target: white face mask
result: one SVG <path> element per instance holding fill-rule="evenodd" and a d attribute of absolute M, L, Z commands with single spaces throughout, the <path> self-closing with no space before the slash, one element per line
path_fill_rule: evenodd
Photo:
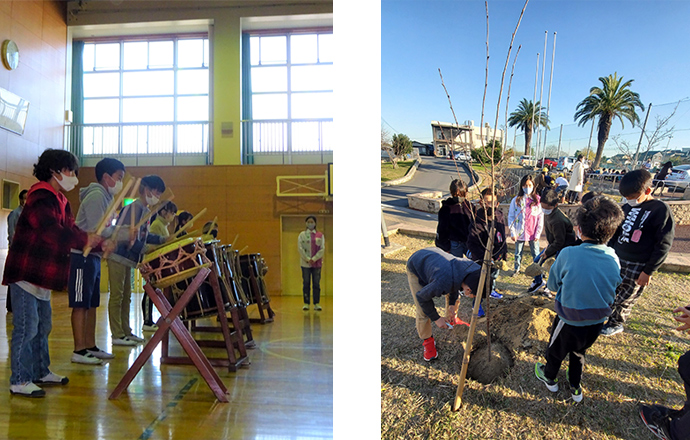
<path fill-rule="evenodd" d="M 121 180 L 118 181 L 117 180 L 114 187 L 108 187 L 107 189 L 109 193 L 109 194 L 113 195 L 113 196 L 118 194 L 122 190 L 123 186 L 123 184 Z"/>
<path fill-rule="evenodd" d="M 316 224 L 312 222 L 310 222 L 306 224 L 307 228 L 310 230 L 314 230 L 316 226 Z"/>
<path fill-rule="evenodd" d="M 529 187 L 523 187 L 523 190 L 524 194 L 528 195 L 531 194 L 533 188 L 528 186 Z"/>
<path fill-rule="evenodd" d="M 152 206 L 157 204 L 160 200 L 160 198 L 154 195 L 148 196 L 147 194 L 145 198 L 146 199 L 147 205 Z"/>
<path fill-rule="evenodd" d="M 546 209 L 542 208 L 542 210 L 545 216 L 546 215 L 550 215 L 553 211 L 553 209 Z"/>
<path fill-rule="evenodd" d="M 58 180 L 56 179 L 58 183 L 62 188 L 64 191 L 68 192 L 72 190 L 78 183 L 79 181 L 77 177 L 75 176 L 67 176 L 61 172 L 60 173 L 62 180 Z"/>
<path fill-rule="evenodd" d="M 630 205 L 632 207 L 634 207 L 640 204 L 637 199 L 626 199 L 626 203 Z"/>

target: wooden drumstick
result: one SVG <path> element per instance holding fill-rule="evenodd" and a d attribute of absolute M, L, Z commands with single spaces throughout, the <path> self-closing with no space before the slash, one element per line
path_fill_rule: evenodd
<path fill-rule="evenodd" d="M 127 198 L 132 199 L 136 198 L 139 187 L 141 182 L 141 178 L 137 178 L 135 183 Z M 117 237 L 122 226 L 122 224 L 118 223 L 115 228 L 113 233 L 111 236 L 113 240 L 117 243 Z M 134 220 L 134 209 L 130 205 L 131 217 L 131 224 Z M 110 252 L 105 252 L 102 258 L 107 258 Z"/>
<path fill-rule="evenodd" d="M 206 213 L 207 209 L 208 208 L 204 208 L 186 224 L 172 236 L 171 240 L 177 238 L 180 234 L 184 232 L 191 227 L 192 223 L 204 214 Z"/>
<path fill-rule="evenodd" d="M 111 203 L 106 211 L 104 215 L 101 219 L 97 228 L 94 234 L 100 235 L 106 227 L 107 222 L 112 216 L 117 208 L 122 202 L 124 199 L 125 195 L 135 181 L 133 179 L 129 179 L 127 183 L 123 189 L 118 195 Z M 84 257 L 88 256 L 92 248 L 88 245 L 84 248 L 83 255 Z"/>
<path fill-rule="evenodd" d="M 235 250 L 234 249 L 235 245 L 237 240 L 238 240 L 239 236 L 239 234 L 236 234 L 236 235 L 231 245 L 231 249 Z"/>
<path fill-rule="evenodd" d="M 240 254 L 249 247 L 248 245 L 244 247 L 240 250 L 237 252 Z"/>

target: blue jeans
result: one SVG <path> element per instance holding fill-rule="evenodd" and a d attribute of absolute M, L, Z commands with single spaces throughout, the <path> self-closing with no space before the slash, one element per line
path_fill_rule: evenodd
<path fill-rule="evenodd" d="M 48 337 L 52 328 L 52 310 L 50 301 L 41 301 L 15 284 L 13 284 L 11 289 L 13 312 L 13 327 L 11 343 L 11 371 L 10 384 L 21 384 L 38 380 L 50 373 L 49 367 L 50 361 L 48 342 Z"/>
<path fill-rule="evenodd" d="M 319 304 L 320 300 L 320 287 L 321 267 L 302 267 L 303 287 L 303 296 L 304 304 L 310 304 L 310 283 L 313 287 L 313 304 Z"/>
<path fill-rule="evenodd" d="M 466 244 L 467 243 L 462 242 L 454 241 L 451 240 L 451 248 L 450 253 L 456 257 L 465 257 L 468 252 L 468 248 Z"/>
<path fill-rule="evenodd" d="M 523 249 L 525 242 L 523 241 L 515 241 L 515 260 L 514 267 L 516 271 L 520 270 L 521 265 L 521 261 Z M 533 241 L 529 241 L 530 251 L 532 258 L 535 260 L 540 251 L 539 244 L 537 240 Z"/>

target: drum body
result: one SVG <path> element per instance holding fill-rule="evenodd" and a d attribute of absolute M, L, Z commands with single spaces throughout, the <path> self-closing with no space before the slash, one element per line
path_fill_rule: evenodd
<path fill-rule="evenodd" d="M 184 280 L 193 278 L 202 267 L 208 267 L 212 264 L 206 256 L 206 250 L 200 238 L 189 237 L 167 244 L 145 255 L 143 262 L 138 266 L 144 279 L 154 287 L 162 289 Z"/>
<path fill-rule="evenodd" d="M 242 285 L 242 279 L 240 270 L 238 266 L 236 251 L 232 250 L 230 245 L 226 245 L 221 247 L 221 255 L 223 260 L 223 264 L 221 268 L 224 273 L 229 285 L 231 291 L 236 301 L 239 306 L 245 307 L 251 303 L 248 297 L 249 292 L 245 291 Z"/>
<path fill-rule="evenodd" d="M 247 296 L 251 297 L 250 301 L 255 304 L 256 298 L 260 298 L 262 303 L 268 303 L 269 299 L 267 290 L 263 276 L 267 272 L 267 268 L 260 254 L 246 254 L 240 255 L 239 260 L 242 277 L 242 286 L 246 292 L 252 292 Z"/>
<path fill-rule="evenodd" d="M 217 276 L 219 286 L 223 303 L 222 309 L 226 310 L 237 305 L 233 294 L 231 292 L 232 289 L 228 282 L 222 269 L 224 263 L 223 258 L 222 250 L 219 244 L 220 240 L 212 238 L 203 242 L 206 249 L 206 254 L 213 266 L 213 272 L 210 276 Z M 211 293 L 213 305 L 216 303 L 212 288 L 208 278 L 203 283 L 202 288 L 208 289 Z"/>

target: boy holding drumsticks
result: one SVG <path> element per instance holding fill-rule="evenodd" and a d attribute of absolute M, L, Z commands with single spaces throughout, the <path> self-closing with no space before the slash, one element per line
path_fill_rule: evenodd
<path fill-rule="evenodd" d="M 122 210 L 117 225 L 122 227 L 122 232 L 116 237 L 119 241 L 115 250 L 108 258 L 108 271 L 110 287 L 110 295 L 108 309 L 109 321 L 114 345 L 123 346 L 135 346 L 145 340 L 133 334 L 130 325 L 131 283 L 132 268 L 136 268 L 142 257 L 146 244 L 160 245 L 166 242 L 166 238 L 149 233 L 149 220 L 145 221 L 138 230 L 130 231 L 133 225 L 136 225 L 151 212 L 149 208 L 159 203 L 160 197 L 166 188 L 164 182 L 159 176 L 150 175 L 141 179 L 139 190 L 140 196 Z"/>

